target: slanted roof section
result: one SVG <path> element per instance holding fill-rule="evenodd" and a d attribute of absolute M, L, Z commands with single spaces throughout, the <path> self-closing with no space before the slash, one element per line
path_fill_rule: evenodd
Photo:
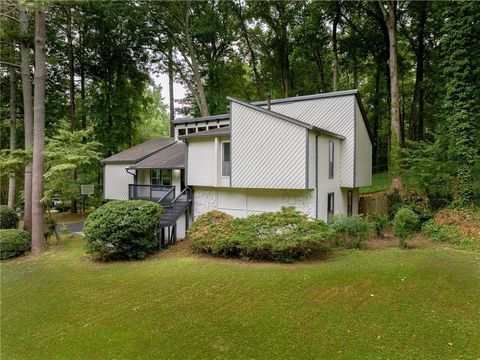
<path fill-rule="evenodd" d="M 173 144 L 156 152 L 142 160 L 129 167 L 135 169 L 185 169 L 185 143 L 180 141 Z"/>
<path fill-rule="evenodd" d="M 153 139 L 135 146 L 102 160 L 101 162 L 102 164 L 111 163 L 135 163 L 142 160 L 156 152 L 173 144 L 176 141 L 172 138 L 160 138 L 158 139 Z"/>
<path fill-rule="evenodd" d="M 229 120 L 231 115 L 227 114 L 221 114 L 219 115 L 215 115 L 202 117 L 194 118 L 183 118 L 177 119 L 172 122 L 174 124 L 182 124 L 191 123 L 204 122 L 220 120 Z"/>
<path fill-rule="evenodd" d="M 317 94 L 291 97 L 279 99 L 274 99 L 270 100 L 270 104 L 275 104 L 291 102 L 299 101 L 312 100 L 324 98 L 330 98 L 334 97 L 354 95 L 358 94 L 358 89 L 351 89 L 353 90 L 338 91 L 326 93 Z M 253 102 L 252 105 L 256 105 L 260 106 L 267 105 L 269 101 L 259 101 L 257 102 Z"/>
<path fill-rule="evenodd" d="M 235 102 L 249 108 L 283 120 L 297 125 L 316 132 L 322 134 L 338 138 L 343 140 L 346 137 L 312 125 L 296 119 L 287 116 L 264 108 L 235 98 L 227 97 L 228 100 Z"/>
<path fill-rule="evenodd" d="M 225 126 L 227 127 L 222 127 L 205 131 L 195 133 L 191 134 L 187 134 L 182 136 L 179 136 L 179 139 L 203 138 L 210 137 L 215 137 L 230 136 L 231 133 L 230 126 Z"/>

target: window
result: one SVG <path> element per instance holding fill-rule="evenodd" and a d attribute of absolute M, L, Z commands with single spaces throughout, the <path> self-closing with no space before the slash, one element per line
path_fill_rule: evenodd
<path fill-rule="evenodd" d="M 182 136 L 186 134 L 186 129 L 184 128 L 180 128 L 182 129 L 178 129 L 178 136 Z"/>
<path fill-rule="evenodd" d="M 330 222 L 332 221 L 332 218 L 334 214 L 334 193 L 328 193 L 327 206 L 327 221 Z"/>
<path fill-rule="evenodd" d="M 222 145 L 222 176 L 230 176 L 231 172 L 230 151 L 230 142 L 223 142 Z"/>
<path fill-rule="evenodd" d="M 329 141 L 329 170 L 328 168 L 329 174 L 329 179 L 333 179 L 334 177 L 334 143 L 333 141 Z"/>
<path fill-rule="evenodd" d="M 156 185 L 171 186 L 172 184 L 172 170 L 170 169 L 151 169 L 151 174 L 150 172 L 151 178 L 151 185 Z"/>
<path fill-rule="evenodd" d="M 348 215 L 352 215 L 353 211 L 353 191 L 351 190 L 350 189 L 347 193 L 347 213 Z"/>
<path fill-rule="evenodd" d="M 205 127 L 198 127 L 198 132 L 201 132 L 206 131 L 207 128 Z"/>
<path fill-rule="evenodd" d="M 217 127 L 217 125 L 209 125 L 208 128 L 208 130 L 216 129 Z"/>
<path fill-rule="evenodd" d="M 191 127 L 193 128 L 188 128 L 188 134 L 196 133 L 196 128 L 195 128 Z"/>
<path fill-rule="evenodd" d="M 229 124 L 223 124 L 219 125 L 220 128 L 222 128 L 230 126 Z"/>

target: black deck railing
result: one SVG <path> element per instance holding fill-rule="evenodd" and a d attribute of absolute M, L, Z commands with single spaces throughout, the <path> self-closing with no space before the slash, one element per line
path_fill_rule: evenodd
<path fill-rule="evenodd" d="M 149 185 L 129 184 L 129 200 L 146 200 L 153 201 L 161 203 L 169 203 L 175 199 L 175 186 L 153 185 Z"/>

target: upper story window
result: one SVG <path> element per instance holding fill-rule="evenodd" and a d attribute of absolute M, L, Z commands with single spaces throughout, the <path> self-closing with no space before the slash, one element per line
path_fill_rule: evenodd
<path fill-rule="evenodd" d="M 231 151 L 230 142 L 222 142 L 222 176 L 230 176 L 231 172 Z"/>
<path fill-rule="evenodd" d="M 327 221 L 330 222 L 332 221 L 334 214 L 334 208 L 335 198 L 334 193 L 328 193 L 327 198 Z"/>
<path fill-rule="evenodd" d="M 188 134 L 196 133 L 197 131 L 198 130 L 194 127 L 190 127 L 192 128 L 188 128 L 187 133 L 188 131 Z"/>
<path fill-rule="evenodd" d="M 186 134 L 186 130 L 185 128 L 181 128 L 179 129 L 178 130 L 178 136 L 182 136 Z"/>
<path fill-rule="evenodd" d="M 150 176 L 150 184 L 153 185 L 171 186 L 172 184 L 172 170 L 170 169 L 151 169 Z"/>
<path fill-rule="evenodd" d="M 329 141 L 329 152 L 328 157 L 329 155 L 328 167 L 329 179 L 333 179 L 334 177 L 334 143 L 333 141 Z"/>

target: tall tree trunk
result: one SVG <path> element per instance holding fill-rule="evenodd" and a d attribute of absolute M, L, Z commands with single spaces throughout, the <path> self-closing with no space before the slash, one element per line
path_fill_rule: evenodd
<path fill-rule="evenodd" d="M 427 2 L 421 2 L 419 25 L 418 40 L 418 50 L 416 53 L 417 62 L 416 75 L 416 83 L 418 91 L 418 118 L 416 135 L 416 139 L 423 140 L 424 130 L 424 109 L 425 99 L 424 76 L 424 71 L 425 35 L 425 28 L 427 17 Z"/>
<path fill-rule="evenodd" d="M 174 81 L 173 64 L 173 60 L 172 47 L 170 47 L 168 54 L 168 66 L 169 88 L 169 104 L 170 126 L 170 137 L 174 137 L 174 127 L 173 122 L 175 118 L 174 95 Z"/>
<path fill-rule="evenodd" d="M 82 129 L 86 129 L 87 125 L 86 108 L 85 83 L 85 61 L 83 43 L 83 35 L 85 32 L 85 26 L 84 24 L 79 32 L 79 42 L 80 54 L 79 58 L 80 70 L 80 87 L 81 107 L 82 111 L 81 116 L 81 125 Z"/>
<path fill-rule="evenodd" d="M 379 131 L 380 113 L 379 109 L 380 97 L 380 77 L 383 67 L 380 63 L 377 64 L 375 75 L 375 96 L 373 102 L 374 115 L 373 118 L 373 138 L 374 136 L 372 150 L 373 165 L 375 166 L 379 165 L 379 156 L 378 158 L 379 150 L 380 138 Z"/>
<path fill-rule="evenodd" d="M 319 72 L 321 86 L 322 88 L 322 92 L 327 92 L 327 86 L 325 78 L 325 73 L 324 68 L 323 59 L 319 50 L 317 49 L 314 50 L 315 61 L 317 68 Z"/>
<path fill-rule="evenodd" d="M 23 97 L 24 119 L 24 141 L 26 150 L 32 148 L 33 144 L 33 115 L 32 92 L 29 52 L 29 44 L 27 39 L 28 35 L 28 17 L 27 8 L 23 5 L 19 5 L 19 21 L 21 37 L 20 45 L 21 65 L 22 89 Z M 25 167 L 24 186 L 24 230 L 31 233 L 32 229 L 32 164 L 28 163 Z"/>
<path fill-rule="evenodd" d="M 337 27 L 339 22 L 341 18 L 341 12 L 340 3 L 335 0 L 336 12 L 333 22 L 332 37 L 333 59 L 332 71 L 333 75 L 333 79 L 332 83 L 333 91 L 337 91 L 339 76 L 339 61 L 338 56 L 337 33 Z"/>
<path fill-rule="evenodd" d="M 44 207 L 41 201 L 43 194 L 44 151 L 45 141 L 45 98 L 46 76 L 46 34 L 45 11 L 41 4 L 36 3 L 35 16 L 35 59 L 34 104 L 34 130 L 33 153 L 32 201 L 32 254 L 35 256 L 40 254 L 44 246 Z"/>
<path fill-rule="evenodd" d="M 10 151 L 15 150 L 16 146 L 17 137 L 16 128 L 16 75 L 15 70 L 12 66 L 9 71 L 10 83 Z M 16 177 L 14 172 L 9 175 L 8 200 L 7 207 L 13 210 L 15 206 L 16 194 Z"/>
<path fill-rule="evenodd" d="M 67 41 L 68 65 L 69 71 L 69 114 L 71 131 L 75 131 L 77 127 L 76 124 L 75 94 L 74 69 L 74 50 L 73 43 L 72 24 L 71 7 L 67 5 L 66 13 L 67 17 L 67 25 L 66 29 Z M 71 200 L 71 213 L 77 213 L 77 200 L 74 195 Z M 72 170 L 72 177 L 75 181 L 77 177 L 76 170 Z"/>
<path fill-rule="evenodd" d="M 383 3 L 379 3 L 380 8 L 384 16 L 385 22 L 387 26 L 389 38 L 389 59 L 390 81 L 390 85 L 391 103 L 390 107 L 391 117 L 391 123 L 390 128 L 391 132 L 390 139 L 390 174 L 392 181 L 392 189 L 401 189 L 403 184 L 400 172 L 401 149 L 400 145 L 401 137 L 400 114 L 400 101 L 399 80 L 398 69 L 397 46 L 396 15 L 396 0 L 386 0 L 387 8 L 386 10 Z"/>

